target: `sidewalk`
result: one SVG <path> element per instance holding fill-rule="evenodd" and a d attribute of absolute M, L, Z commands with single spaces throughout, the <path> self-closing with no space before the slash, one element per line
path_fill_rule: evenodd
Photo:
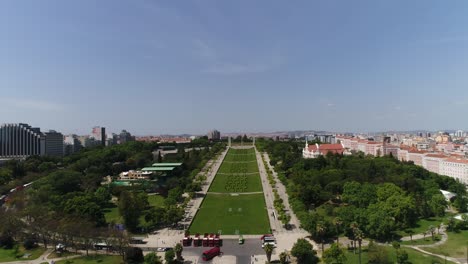
<path fill-rule="evenodd" d="M 196 196 L 189 203 L 186 209 L 186 215 L 183 217 L 187 220 L 179 222 L 187 228 L 189 227 L 202 203 L 210 187 L 213 180 L 227 153 L 229 149 L 228 147 L 216 160 L 208 162 L 204 169 L 199 173 L 204 173 L 206 169 L 205 168 L 209 168 L 211 165 L 211 169 L 207 172 L 207 178 L 205 184 L 202 185 L 202 191 L 198 192 Z M 168 228 L 164 228 L 166 229 L 158 230 L 156 234 L 151 234 L 143 241 L 147 242 L 144 247 L 173 247 L 183 239 L 184 234 L 184 230 L 176 230 Z"/>

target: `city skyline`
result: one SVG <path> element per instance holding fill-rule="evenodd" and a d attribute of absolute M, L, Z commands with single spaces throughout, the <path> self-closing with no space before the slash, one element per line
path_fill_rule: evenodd
<path fill-rule="evenodd" d="M 423 130 L 468 129 L 461 121 L 468 113 L 468 80 L 465 73 L 468 68 L 468 33 L 467 2 L 394 1 L 390 2 L 361 1 L 316 3 L 304 1 L 286 5 L 282 2 L 243 2 L 187 1 L 182 4 L 171 1 L 98 1 L 63 2 L 64 1 L 5 1 L 0 4 L 0 33 L 5 38 L 0 44 L 0 90 L 2 94 L 0 101 L 1 123 L 25 123 L 70 134 L 88 134 L 91 127 L 98 125 L 115 132 L 128 128 L 134 135 L 171 134 L 204 134 L 213 127 L 224 133 L 247 131 L 252 133 L 314 129 L 341 132 L 357 132 Z"/>

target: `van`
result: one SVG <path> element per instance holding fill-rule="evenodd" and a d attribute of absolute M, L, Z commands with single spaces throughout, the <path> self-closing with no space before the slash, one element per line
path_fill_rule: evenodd
<path fill-rule="evenodd" d="M 273 246 L 274 247 L 276 247 L 276 241 L 274 237 L 272 236 L 265 236 L 264 238 L 263 236 L 262 243 L 263 241 L 262 246 L 263 249 L 265 245 L 269 244 Z"/>
<path fill-rule="evenodd" d="M 214 258 L 215 257 L 220 255 L 220 248 L 218 247 L 214 247 L 210 249 L 206 251 L 205 250 L 202 254 L 202 257 L 203 261 L 208 261 Z"/>

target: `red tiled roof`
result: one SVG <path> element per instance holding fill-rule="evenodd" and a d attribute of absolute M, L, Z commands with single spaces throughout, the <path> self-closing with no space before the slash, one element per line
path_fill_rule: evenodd
<path fill-rule="evenodd" d="M 320 144 L 322 145 L 318 145 L 319 146 L 318 149 L 320 152 L 320 153 L 325 155 L 330 152 L 332 153 L 336 153 L 341 154 L 344 152 L 344 149 L 342 145 L 340 144 Z M 313 152 L 317 151 L 317 145 L 310 145 L 308 147 L 309 152 Z"/>
<path fill-rule="evenodd" d="M 442 158 L 446 158 L 448 156 L 441 154 L 427 154 L 426 157 Z"/>
<path fill-rule="evenodd" d="M 444 161 L 456 163 L 459 163 L 468 164 L 468 160 L 464 159 L 448 158 Z"/>

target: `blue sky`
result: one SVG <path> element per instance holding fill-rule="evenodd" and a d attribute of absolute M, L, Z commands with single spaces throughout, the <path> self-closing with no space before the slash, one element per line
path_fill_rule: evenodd
<path fill-rule="evenodd" d="M 388 130 L 428 129 L 468 129 L 468 1 L 461 1 L 270 1 L 219 1 L 215 0 L 177 1 L 121 0 L 39 1 L 0 1 L 0 122 L 22 122 L 67 133 L 88 133 L 93 125 L 102 125 L 115 132 L 125 128 L 138 135 L 167 133 L 204 133 L 212 127 L 224 132 L 250 132 L 307 129 L 362 132 Z"/>

